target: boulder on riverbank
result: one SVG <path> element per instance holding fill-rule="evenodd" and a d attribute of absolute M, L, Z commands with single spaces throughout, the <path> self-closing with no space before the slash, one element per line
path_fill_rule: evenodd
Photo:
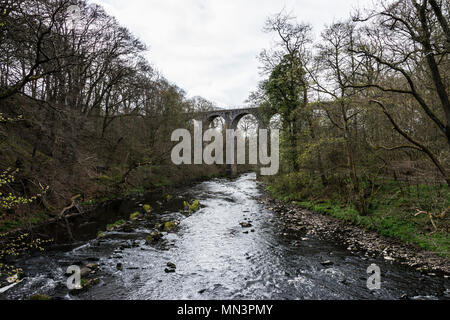
<path fill-rule="evenodd" d="M 174 231 L 179 224 L 179 222 L 173 221 L 168 221 L 170 222 L 165 222 L 163 226 L 163 230 L 166 232 L 170 232 Z"/>
<path fill-rule="evenodd" d="M 51 300 L 51 297 L 49 295 L 43 294 L 36 294 L 32 295 L 29 299 L 29 300 L 40 301 L 44 301 Z"/>
<path fill-rule="evenodd" d="M 163 234 L 162 233 L 158 231 L 154 231 L 146 237 L 146 243 L 148 244 L 152 244 L 160 240 L 163 236 Z"/>

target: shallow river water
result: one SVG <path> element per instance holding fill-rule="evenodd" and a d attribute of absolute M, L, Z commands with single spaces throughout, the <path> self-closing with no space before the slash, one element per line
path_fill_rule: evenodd
<path fill-rule="evenodd" d="M 114 206 L 104 208 L 100 215 L 107 220 L 91 224 L 87 222 L 74 227 L 75 243 L 56 244 L 42 253 L 21 258 L 14 263 L 25 270 L 26 278 L 20 283 L 1 295 L 0 299 L 27 299 L 32 295 L 38 293 L 65 299 L 278 299 L 399 299 L 404 296 L 415 299 L 450 299 L 450 281 L 441 277 L 432 277 L 398 264 L 349 252 L 343 244 L 321 240 L 302 231 L 292 231 L 277 213 L 272 212 L 260 202 L 261 188 L 254 174 L 245 174 L 234 180 L 220 179 L 211 180 L 180 191 L 171 201 L 164 203 L 145 198 L 122 201 Z M 86 264 L 91 260 L 100 265 L 95 275 L 101 282 L 84 292 L 73 294 L 67 289 L 65 271 L 70 264 Z M 154 209 L 147 219 L 136 222 L 132 230 L 107 232 L 103 240 L 94 239 L 100 223 L 104 225 L 121 217 L 126 217 L 139 208 L 138 204 L 153 202 Z M 158 221 L 180 221 L 178 229 L 172 233 L 164 233 L 164 237 L 157 244 L 147 245 L 145 239 Z M 381 289 L 372 291 L 367 288 L 367 269 L 373 262 L 381 268 Z M 180 208 L 184 199 L 199 199 L 203 208 L 192 215 L 182 214 Z M 176 264 L 176 273 L 166 273 L 165 269 L 169 261 Z M 251 222 L 252 228 L 242 228 L 241 222 Z M 331 265 L 323 265 L 323 261 L 332 261 Z"/>

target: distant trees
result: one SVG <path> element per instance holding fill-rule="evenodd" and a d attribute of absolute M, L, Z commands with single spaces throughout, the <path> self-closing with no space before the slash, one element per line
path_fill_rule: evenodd
<path fill-rule="evenodd" d="M 23 92 L 26 85 L 39 80 L 46 76 L 59 71 L 63 65 L 66 52 L 62 51 L 60 46 L 56 46 L 52 38 L 57 31 L 58 20 L 70 1 L 29 1 L 25 0 L 13 1 L 1 0 L 0 5 L 0 32 L 1 54 L 0 100 L 7 98 L 18 92 Z"/>

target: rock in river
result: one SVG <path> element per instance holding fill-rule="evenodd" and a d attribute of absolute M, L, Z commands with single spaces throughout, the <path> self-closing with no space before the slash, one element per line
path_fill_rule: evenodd
<path fill-rule="evenodd" d="M 166 267 L 164 271 L 167 273 L 174 273 L 177 271 L 175 269 L 167 268 Z"/>
<path fill-rule="evenodd" d="M 252 224 L 248 222 L 242 222 L 239 224 L 243 227 L 241 228 L 251 228 L 252 226 Z"/>
<path fill-rule="evenodd" d="M 332 261 L 328 260 L 327 260 L 320 263 L 324 266 L 330 266 L 334 264 Z"/>
<path fill-rule="evenodd" d="M 146 242 L 147 244 L 151 244 L 159 240 L 163 237 L 163 235 L 162 233 L 158 231 L 155 231 L 146 237 Z"/>
<path fill-rule="evenodd" d="M 87 267 L 83 267 L 82 269 L 81 267 L 81 271 L 80 273 L 81 277 L 84 277 L 90 274 L 92 270 L 91 269 Z"/>
<path fill-rule="evenodd" d="M 179 223 L 178 222 L 170 221 L 169 222 L 165 222 L 164 225 L 164 226 L 163 230 L 167 232 L 171 232 L 172 231 L 177 227 Z"/>
<path fill-rule="evenodd" d="M 170 262 L 168 262 L 167 265 L 168 268 L 165 268 L 165 272 L 168 273 L 174 273 L 176 270 L 176 265 L 174 263 Z"/>

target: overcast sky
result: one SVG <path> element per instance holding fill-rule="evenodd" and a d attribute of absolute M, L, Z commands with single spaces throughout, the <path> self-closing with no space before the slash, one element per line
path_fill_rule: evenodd
<path fill-rule="evenodd" d="M 350 12 L 359 7 L 367 6 L 372 0 L 159 0 L 91 0 L 103 6 L 109 14 L 114 15 L 122 25 L 126 27 L 147 44 L 149 50 L 147 54 L 148 58 L 167 79 L 185 90 L 189 97 L 201 96 L 215 103 L 222 108 L 242 106 L 261 78 L 259 74 L 257 56 L 262 49 L 270 47 L 274 37 L 263 33 L 262 28 L 267 17 L 277 13 L 284 9 L 297 17 L 298 21 L 311 23 L 318 37 L 325 24 L 348 17 Z"/>

